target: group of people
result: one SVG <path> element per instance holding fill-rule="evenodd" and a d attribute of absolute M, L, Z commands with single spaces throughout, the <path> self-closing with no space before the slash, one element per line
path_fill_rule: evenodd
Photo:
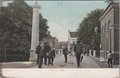
<path fill-rule="evenodd" d="M 37 59 L 37 63 L 39 68 L 41 68 L 44 61 L 45 66 L 46 65 L 50 65 L 48 64 L 53 65 L 54 60 L 55 56 L 55 51 L 54 47 L 53 50 L 47 41 L 44 45 L 44 46 L 42 49 L 40 42 L 36 49 Z M 75 55 L 76 53 L 77 67 L 81 66 L 80 65 L 81 57 L 81 55 L 83 52 L 82 47 L 80 43 L 79 43 L 75 45 L 74 49 Z M 69 48 L 65 47 L 63 49 L 63 54 L 65 59 L 65 63 L 67 63 L 68 59 L 67 60 L 67 55 L 69 52 L 68 53 L 68 49 Z"/>
<path fill-rule="evenodd" d="M 54 60 L 55 56 L 55 50 L 56 49 L 52 48 L 51 47 L 47 41 L 44 45 L 43 50 L 40 44 L 38 45 L 36 49 L 37 59 L 37 63 L 39 66 L 39 68 L 41 68 L 43 63 L 43 60 L 45 65 L 49 65 L 49 64 L 53 65 Z"/>
<path fill-rule="evenodd" d="M 40 69 L 42 66 L 43 62 L 43 60 L 45 65 L 49 65 L 49 64 L 53 65 L 54 60 L 55 56 L 55 49 L 54 48 L 52 49 L 47 41 L 44 45 L 44 48 L 42 49 L 40 44 L 37 46 L 36 51 L 37 56 L 38 55 L 37 59 L 37 63 L 38 63 Z M 77 63 L 77 67 L 79 67 L 81 62 L 83 58 L 82 53 L 84 54 L 83 51 L 82 43 L 81 42 L 77 42 L 74 48 L 74 50 L 76 58 Z M 112 67 L 112 63 L 113 55 L 111 52 L 112 51 L 110 51 L 107 56 L 108 60 L 108 66 L 111 67 Z M 67 56 L 69 52 L 67 47 L 64 47 L 63 50 L 63 54 L 65 59 L 65 63 L 67 63 L 68 59 L 67 60 Z"/>

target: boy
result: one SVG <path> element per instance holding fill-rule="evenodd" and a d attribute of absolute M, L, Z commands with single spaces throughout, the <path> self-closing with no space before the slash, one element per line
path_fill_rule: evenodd
<path fill-rule="evenodd" d="M 108 62 L 107 62 L 109 67 L 112 68 L 112 66 L 113 54 L 111 52 L 110 50 L 107 56 Z"/>

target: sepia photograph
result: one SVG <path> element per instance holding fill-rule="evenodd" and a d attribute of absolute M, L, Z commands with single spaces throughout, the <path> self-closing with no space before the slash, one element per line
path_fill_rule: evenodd
<path fill-rule="evenodd" d="M 120 78 L 120 39 L 120 0 L 0 0 L 0 78 L 91 78 Z"/>

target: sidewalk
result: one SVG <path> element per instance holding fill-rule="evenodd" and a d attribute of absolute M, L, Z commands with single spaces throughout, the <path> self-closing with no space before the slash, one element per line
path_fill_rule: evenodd
<path fill-rule="evenodd" d="M 107 60 L 101 60 L 100 62 L 100 58 L 95 57 L 90 55 L 91 56 L 86 56 L 92 59 L 94 61 L 102 68 L 109 68 L 107 62 Z M 113 65 L 113 68 L 119 68 L 119 65 Z"/>
<path fill-rule="evenodd" d="M 90 55 L 91 56 L 86 56 L 89 58 L 90 58 L 100 66 L 100 68 L 108 68 L 107 61 L 103 60 L 105 61 L 102 60 L 101 62 L 99 58 L 95 57 Z"/>
<path fill-rule="evenodd" d="M 29 68 L 35 66 L 37 64 L 34 62 L 25 61 L 23 62 L 8 62 L 0 63 L 1 67 L 0 68 Z"/>

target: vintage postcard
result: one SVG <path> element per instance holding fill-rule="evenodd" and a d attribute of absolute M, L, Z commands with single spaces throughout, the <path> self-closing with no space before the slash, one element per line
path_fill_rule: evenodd
<path fill-rule="evenodd" d="M 120 78 L 120 71 L 119 67 L 120 57 L 120 15 L 120 0 L 0 0 L 0 78 L 91 78 Z"/>

